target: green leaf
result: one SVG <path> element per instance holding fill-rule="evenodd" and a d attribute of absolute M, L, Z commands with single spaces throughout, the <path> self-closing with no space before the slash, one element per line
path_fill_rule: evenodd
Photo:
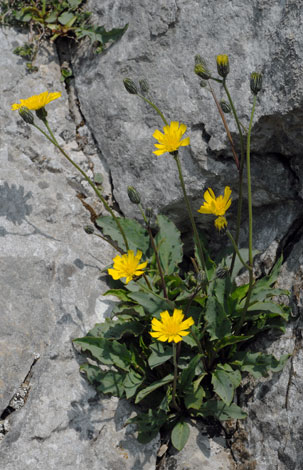
<path fill-rule="evenodd" d="M 263 354 L 259 352 L 255 353 L 245 352 L 239 352 L 234 355 L 231 363 L 239 368 L 241 371 L 245 371 L 251 373 L 254 377 L 258 379 L 263 376 L 263 377 L 267 376 L 269 371 L 278 372 L 282 370 L 289 357 L 289 354 L 282 355 L 280 359 L 278 360 L 272 355 Z"/>
<path fill-rule="evenodd" d="M 153 315 L 159 313 L 168 309 L 172 309 L 174 306 L 173 302 L 157 296 L 151 293 L 139 292 L 134 292 L 130 294 L 129 293 L 129 297 L 137 302 L 149 313 Z"/>
<path fill-rule="evenodd" d="M 215 350 L 218 351 L 229 345 L 235 344 L 237 343 L 246 341 L 254 337 L 254 335 L 248 335 L 246 336 L 243 335 L 239 336 L 227 336 L 220 340 L 216 343 Z"/>
<path fill-rule="evenodd" d="M 179 421 L 174 427 L 171 434 L 171 441 L 174 447 L 179 451 L 181 451 L 185 445 L 188 440 L 190 433 L 190 429 L 187 423 L 183 421 Z"/>
<path fill-rule="evenodd" d="M 262 301 L 263 301 L 274 296 L 289 296 L 289 291 L 285 289 L 275 288 L 263 288 L 256 291 L 253 290 L 252 293 L 251 298 L 251 302 Z"/>
<path fill-rule="evenodd" d="M 128 297 L 128 293 L 126 290 L 122 289 L 110 289 L 103 294 L 104 296 L 108 295 L 112 295 L 118 298 L 123 301 L 128 302 L 130 301 L 130 298 Z"/>
<path fill-rule="evenodd" d="M 140 374 L 139 373 L 132 370 L 129 370 L 131 371 L 127 374 L 123 383 L 123 386 L 126 394 L 126 398 L 128 399 L 134 396 L 137 390 L 144 380 L 144 377 Z"/>
<path fill-rule="evenodd" d="M 74 10 L 78 7 L 80 6 L 83 1 L 84 0 L 68 0 L 68 2 L 70 6 L 70 8 Z"/>
<path fill-rule="evenodd" d="M 212 372 L 212 382 L 214 390 L 219 397 L 223 400 L 225 404 L 229 406 L 233 399 L 235 389 L 240 385 L 241 381 L 241 375 L 238 370 L 234 371 L 228 364 L 222 365 L 223 364 L 218 364 L 214 372 Z"/>
<path fill-rule="evenodd" d="M 186 393 L 184 397 L 184 402 L 187 409 L 193 409 L 198 410 L 200 409 L 202 405 L 203 399 L 205 397 L 205 393 L 204 389 L 200 386 L 195 390 L 194 387 L 191 387 L 191 391 L 186 391 Z"/>
<path fill-rule="evenodd" d="M 182 371 L 180 378 L 180 386 L 182 390 L 185 389 L 191 385 L 196 374 L 196 368 L 199 363 L 201 360 L 202 355 L 201 354 L 197 354 L 189 363 L 187 367 Z"/>
<path fill-rule="evenodd" d="M 138 336 L 144 331 L 145 327 L 143 324 L 135 320 L 125 321 L 119 321 L 119 320 L 112 324 L 112 326 L 104 333 L 104 338 L 109 339 L 114 339 L 118 340 L 120 339 L 125 335 L 129 335 L 137 337 Z"/>
<path fill-rule="evenodd" d="M 210 296 L 207 300 L 205 315 L 205 318 L 207 322 L 207 326 L 206 329 L 210 335 L 211 340 L 219 339 L 223 338 L 231 332 L 231 324 L 225 312 L 222 307 L 214 296 Z"/>
<path fill-rule="evenodd" d="M 144 444 L 148 443 L 155 437 L 156 437 L 160 429 L 167 419 L 166 413 L 162 410 L 156 409 L 149 409 L 147 413 L 141 413 L 134 417 L 127 420 L 127 425 L 132 423 L 136 424 L 138 433 L 138 441 Z"/>
<path fill-rule="evenodd" d="M 89 351 L 93 357 L 97 360 L 102 364 L 107 365 L 114 365 L 124 370 L 129 370 L 130 365 L 132 361 L 132 357 L 126 346 L 114 340 L 114 341 L 107 340 L 103 338 L 97 337 L 88 336 L 72 340 L 79 345 L 83 351 Z"/>
<path fill-rule="evenodd" d="M 223 401 L 217 400 L 210 400 L 202 404 L 199 413 L 202 417 L 212 416 L 222 421 L 233 419 L 243 419 L 247 417 L 247 414 L 238 406 L 234 403 L 228 406 Z"/>
<path fill-rule="evenodd" d="M 286 320 L 288 319 L 288 313 L 284 311 L 283 306 L 280 305 L 276 303 L 270 302 L 256 302 L 248 307 L 248 311 L 252 314 L 257 314 L 261 312 L 270 312 L 276 314 L 280 316 Z"/>
<path fill-rule="evenodd" d="M 159 228 L 159 231 L 155 239 L 158 248 L 158 252 L 162 267 L 166 275 L 169 275 L 173 273 L 178 270 L 178 266 L 182 259 L 183 255 L 181 238 L 179 230 L 176 228 L 175 224 L 166 217 L 162 215 L 158 215 L 157 220 Z"/>
<path fill-rule="evenodd" d="M 150 240 L 147 230 L 142 227 L 138 222 L 132 219 L 124 218 L 117 218 L 121 226 L 124 231 L 129 245 L 129 249 L 133 250 L 135 254 L 139 249 L 145 256 L 149 248 L 149 244 Z M 97 218 L 95 222 L 103 231 L 103 234 L 109 236 L 112 240 L 116 242 L 121 249 L 126 250 L 124 240 L 114 220 L 111 216 L 103 216 Z"/>
<path fill-rule="evenodd" d="M 48 15 L 45 20 L 46 23 L 55 23 L 57 20 L 57 12 L 55 11 L 51 11 Z"/>
<path fill-rule="evenodd" d="M 124 377 L 120 372 L 112 371 L 108 371 L 106 372 L 102 372 L 102 378 L 99 384 L 96 388 L 98 392 L 106 394 L 110 394 L 118 397 L 122 397 L 124 390 L 123 381 Z"/>
<path fill-rule="evenodd" d="M 157 341 L 156 343 L 152 343 L 149 348 L 152 352 L 148 359 L 148 363 L 151 369 L 157 367 L 165 362 L 169 360 L 173 357 L 173 353 L 172 348 L 171 346 L 163 345 L 161 342 Z"/>
<path fill-rule="evenodd" d="M 97 366 L 86 363 L 80 366 L 80 372 L 84 372 L 89 382 L 94 385 L 98 384 L 102 378 L 102 370 Z"/>
<path fill-rule="evenodd" d="M 89 382 L 95 386 L 97 390 L 101 393 L 110 394 L 120 397 L 122 397 L 124 390 L 123 384 L 124 376 L 121 372 L 109 371 L 102 371 L 99 367 L 92 365 L 88 364 L 84 364 L 80 366 L 80 371 L 86 372 L 85 373 Z"/>
<path fill-rule="evenodd" d="M 136 405 L 138 403 L 152 392 L 157 389 L 173 381 L 173 374 L 169 374 L 160 380 L 152 383 L 151 385 L 145 388 L 139 392 L 135 400 Z"/>
<path fill-rule="evenodd" d="M 92 43 L 96 42 L 104 45 L 111 40 L 116 41 L 121 38 L 128 28 L 128 23 L 122 28 L 113 28 L 112 30 L 108 31 L 105 30 L 104 26 L 83 25 L 76 29 L 76 34 L 79 39 L 84 37 L 88 37 Z"/>
<path fill-rule="evenodd" d="M 67 12 L 62 13 L 58 18 L 59 23 L 64 26 L 71 22 L 72 21 L 74 22 L 77 18 L 73 13 L 69 12 L 65 11 Z"/>

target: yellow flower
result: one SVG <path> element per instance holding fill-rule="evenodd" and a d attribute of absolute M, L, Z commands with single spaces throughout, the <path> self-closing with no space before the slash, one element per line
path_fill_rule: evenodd
<path fill-rule="evenodd" d="M 152 152 L 157 155 L 161 155 L 167 152 L 171 153 L 177 150 L 181 146 L 186 146 L 190 144 L 190 138 L 188 137 L 182 140 L 181 139 L 183 135 L 186 131 L 187 127 L 185 124 L 180 124 L 176 121 L 171 121 L 170 125 L 166 125 L 163 129 L 164 133 L 163 135 L 158 129 L 154 132 L 153 136 L 159 143 L 154 145 L 158 150 Z"/>
<path fill-rule="evenodd" d="M 193 317 L 190 317 L 183 322 L 184 315 L 181 310 L 175 309 L 172 316 L 169 315 L 168 311 L 165 311 L 160 314 L 161 318 L 161 322 L 155 318 L 152 319 L 152 330 L 155 330 L 149 333 L 151 336 L 163 342 L 165 341 L 179 343 L 182 339 L 182 337 L 187 335 L 191 332 L 185 330 L 189 329 L 194 323 Z"/>
<path fill-rule="evenodd" d="M 140 276 L 144 273 L 144 269 L 147 265 L 147 261 L 140 264 L 139 263 L 143 253 L 139 249 L 135 256 L 133 250 L 128 250 L 128 253 L 120 256 L 118 254 L 113 260 L 113 268 L 108 269 L 108 274 L 112 276 L 114 280 L 122 278 L 126 278 L 126 285 L 130 281 L 136 276 Z"/>
<path fill-rule="evenodd" d="M 220 195 L 221 196 L 216 197 L 212 189 L 208 188 L 204 195 L 205 203 L 199 208 L 198 212 L 205 214 L 212 214 L 219 217 L 215 221 L 215 227 L 219 230 L 227 226 L 227 222 L 224 216 L 231 204 L 232 200 L 230 197 L 232 192 L 230 187 L 226 186 L 224 192 L 224 196 Z"/>
<path fill-rule="evenodd" d="M 35 111 L 41 108 L 44 108 L 47 104 L 61 96 L 61 92 L 56 92 L 50 93 L 47 91 L 38 95 L 34 95 L 26 99 L 20 99 L 20 103 L 18 103 L 12 104 L 11 109 L 14 110 L 18 110 L 22 107 L 25 107 L 30 110 L 35 110 Z"/>

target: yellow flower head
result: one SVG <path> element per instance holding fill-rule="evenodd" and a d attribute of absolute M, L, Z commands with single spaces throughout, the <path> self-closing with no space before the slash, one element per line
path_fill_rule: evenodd
<path fill-rule="evenodd" d="M 212 214 L 219 217 L 215 221 L 215 227 L 219 230 L 227 226 L 227 222 L 224 216 L 231 204 L 232 200 L 230 197 L 232 192 L 230 187 L 226 186 L 224 192 L 224 196 L 220 195 L 221 196 L 216 197 L 212 189 L 208 188 L 204 194 L 205 201 L 198 211 L 199 212 L 205 214 Z"/>
<path fill-rule="evenodd" d="M 161 155 L 167 152 L 170 153 L 176 151 L 181 146 L 186 146 L 190 144 L 190 138 L 188 137 L 182 140 L 181 140 L 183 135 L 186 131 L 187 127 L 185 124 L 180 124 L 176 121 L 171 121 L 170 125 L 166 125 L 163 129 L 164 133 L 163 135 L 158 129 L 154 132 L 153 136 L 159 143 L 154 145 L 158 150 L 152 152 L 157 155 Z"/>
<path fill-rule="evenodd" d="M 113 268 L 108 269 L 108 274 L 115 280 L 122 278 L 126 278 L 126 285 L 130 281 L 136 276 L 140 276 L 144 273 L 144 269 L 147 265 L 147 261 L 140 264 L 139 263 L 143 253 L 139 249 L 135 256 L 133 250 L 128 250 L 128 253 L 120 256 L 118 254 L 113 260 Z"/>
<path fill-rule="evenodd" d="M 12 104 L 11 109 L 14 110 L 18 110 L 22 107 L 25 107 L 30 110 L 35 110 L 35 111 L 45 107 L 47 104 L 61 96 L 61 92 L 56 92 L 50 93 L 47 91 L 38 95 L 34 95 L 26 99 L 20 99 L 20 103 L 18 103 Z"/>
<path fill-rule="evenodd" d="M 228 55 L 224 54 L 222 55 L 218 55 L 217 58 L 216 63 L 217 61 L 217 66 L 218 74 L 224 78 L 228 75 L 229 71 L 229 60 Z"/>
<path fill-rule="evenodd" d="M 179 343 L 182 339 L 182 337 L 187 335 L 191 332 L 185 330 L 189 329 L 194 323 L 193 317 L 190 317 L 183 322 L 184 315 L 181 310 L 175 309 L 172 316 L 169 315 L 168 311 L 165 311 L 160 314 L 161 318 L 161 321 L 155 318 L 152 319 L 152 332 L 150 332 L 150 335 L 160 341 L 165 342 L 165 341 Z"/>

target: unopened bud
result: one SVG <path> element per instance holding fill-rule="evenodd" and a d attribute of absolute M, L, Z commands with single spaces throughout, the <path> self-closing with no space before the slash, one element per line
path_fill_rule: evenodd
<path fill-rule="evenodd" d="M 224 78 L 228 75 L 229 71 L 229 60 L 228 55 L 224 54 L 222 55 L 218 55 L 216 60 L 217 64 L 217 66 L 218 74 Z"/>
<path fill-rule="evenodd" d="M 145 214 L 148 219 L 151 219 L 153 216 L 153 209 L 151 208 L 146 208 L 145 210 Z"/>
<path fill-rule="evenodd" d="M 262 76 L 260 73 L 254 72 L 252 72 L 250 78 L 250 87 L 253 94 L 257 95 L 258 93 L 262 88 Z"/>
<path fill-rule="evenodd" d="M 200 83 L 201 88 L 205 88 L 207 86 L 207 82 L 205 80 L 201 80 Z"/>
<path fill-rule="evenodd" d="M 123 81 L 125 87 L 128 92 L 128 93 L 136 95 L 137 93 L 138 95 L 138 90 L 136 85 L 134 81 L 133 80 L 129 78 L 125 78 Z"/>
<path fill-rule="evenodd" d="M 211 76 L 211 75 L 205 64 L 199 63 L 200 64 L 196 64 L 194 68 L 194 72 L 201 78 L 205 80 L 207 80 L 212 77 Z"/>
<path fill-rule="evenodd" d="M 147 81 L 148 80 L 143 79 L 139 81 L 140 89 L 142 93 L 148 93 L 149 89 L 149 85 Z"/>
<path fill-rule="evenodd" d="M 19 114 L 23 120 L 27 123 L 31 125 L 34 124 L 34 116 L 32 112 L 26 107 L 22 106 L 19 110 Z"/>
<path fill-rule="evenodd" d="M 36 110 L 36 115 L 40 120 L 45 121 L 46 121 L 47 116 L 47 112 L 45 108 L 46 107 L 43 107 Z"/>
<path fill-rule="evenodd" d="M 133 204 L 140 204 L 141 201 L 140 196 L 136 189 L 132 186 L 129 186 L 127 189 L 128 196 L 130 200 Z"/>
<path fill-rule="evenodd" d="M 93 234 L 94 232 L 94 227 L 89 225 L 84 227 L 84 231 L 88 234 Z"/>
<path fill-rule="evenodd" d="M 231 112 L 231 107 L 225 100 L 221 100 L 220 103 L 221 108 L 224 113 L 227 114 Z"/>
<path fill-rule="evenodd" d="M 223 279 L 227 276 L 228 272 L 229 271 L 227 267 L 219 267 L 216 272 L 216 274 L 217 278 L 222 279 Z"/>

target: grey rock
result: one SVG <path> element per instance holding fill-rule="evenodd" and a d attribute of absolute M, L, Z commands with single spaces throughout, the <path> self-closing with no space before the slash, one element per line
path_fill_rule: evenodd
<path fill-rule="evenodd" d="M 231 68 L 228 83 L 242 123 L 248 127 L 252 99 L 249 88 L 249 76 L 253 70 L 261 71 L 264 76 L 264 88 L 259 95 L 252 136 L 252 166 L 255 215 L 255 247 L 265 249 L 275 237 L 281 240 L 302 212 L 302 167 L 299 156 L 302 148 L 301 106 L 303 86 L 300 80 L 303 51 L 302 33 L 298 25 L 298 19 L 303 7 L 299 2 L 253 1 L 216 2 L 215 11 L 211 2 L 175 1 L 153 3 L 147 0 L 105 0 L 101 5 L 89 0 L 86 7 L 95 13 L 94 20 L 108 28 L 130 24 L 124 36 L 100 57 L 95 56 L 82 45 L 74 55 L 75 84 L 82 111 L 110 169 L 116 199 L 125 214 L 134 215 L 134 209 L 125 196 L 127 185 L 134 185 L 142 194 L 143 203 L 154 206 L 156 211 L 168 212 L 183 229 L 187 215 L 180 210 L 182 195 L 173 158 L 167 154 L 159 157 L 152 154 L 155 142 L 152 136 L 154 130 L 163 126 L 160 117 L 145 103 L 136 96 L 127 93 L 122 83 L 123 78 L 129 77 L 137 81 L 146 77 L 150 85 L 150 96 L 170 120 L 177 120 L 187 124 L 192 146 L 180 150 L 186 185 L 195 210 L 201 205 L 204 190 L 210 185 L 219 194 L 227 184 L 233 189 L 233 201 L 237 200 L 237 174 L 223 126 L 209 91 L 200 87 L 198 77 L 193 73 L 194 55 L 198 53 L 205 57 L 212 72 L 216 71 L 215 55 L 222 53 L 229 53 Z M 213 232 L 212 221 L 198 215 L 201 226 Z M 230 114 L 227 118 L 235 142 L 239 146 L 235 125 Z M 220 86 L 213 84 L 219 99 L 222 94 Z M 235 204 L 230 213 L 233 228 Z M 272 221 L 278 212 L 277 222 Z"/>
<path fill-rule="evenodd" d="M 194 425 L 188 422 L 190 429 L 190 437 L 184 448 L 179 453 L 171 449 L 163 467 L 164 470 L 176 469 L 181 470 L 199 470 L 202 468 L 209 470 L 236 470 L 235 464 L 229 450 L 226 447 L 226 440 L 221 436 L 210 438 L 205 426 L 198 424 Z"/>
<path fill-rule="evenodd" d="M 21 60 L 12 54 L 12 48 L 26 40 L 26 36 L 9 29 L 0 29 L 0 40 L 2 48 L 0 74 L 2 86 L 3 105 L 0 110 L 1 172 L 0 192 L 1 322 L 0 345 L 0 466 L 1 470 L 85 468 L 110 470 L 124 468 L 152 470 L 155 466 L 158 439 L 145 446 L 138 443 L 131 427 L 123 427 L 133 409 L 126 403 L 100 397 L 79 373 L 80 357 L 72 347 L 72 339 L 84 335 L 102 316 L 102 312 L 110 308 L 109 303 L 100 301 L 98 297 L 107 287 L 99 271 L 110 263 L 113 256 L 113 249 L 100 239 L 84 232 L 83 227 L 90 223 L 91 213 L 85 209 L 77 195 L 81 193 L 87 202 L 99 213 L 100 209 L 91 190 L 70 164 L 34 129 L 24 123 L 9 107 L 14 102 L 45 90 L 62 92 L 62 97 L 48 105 L 49 121 L 58 138 L 75 161 L 93 177 L 94 172 L 104 173 L 105 194 L 110 191 L 110 182 L 88 128 L 79 137 L 87 137 L 87 143 L 75 141 L 76 128 L 69 116 L 68 97 L 60 81 L 60 70 L 55 47 L 45 44 L 39 57 L 39 73 L 28 76 Z M 91 150 L 86 154 L 87 144 Z"/>

